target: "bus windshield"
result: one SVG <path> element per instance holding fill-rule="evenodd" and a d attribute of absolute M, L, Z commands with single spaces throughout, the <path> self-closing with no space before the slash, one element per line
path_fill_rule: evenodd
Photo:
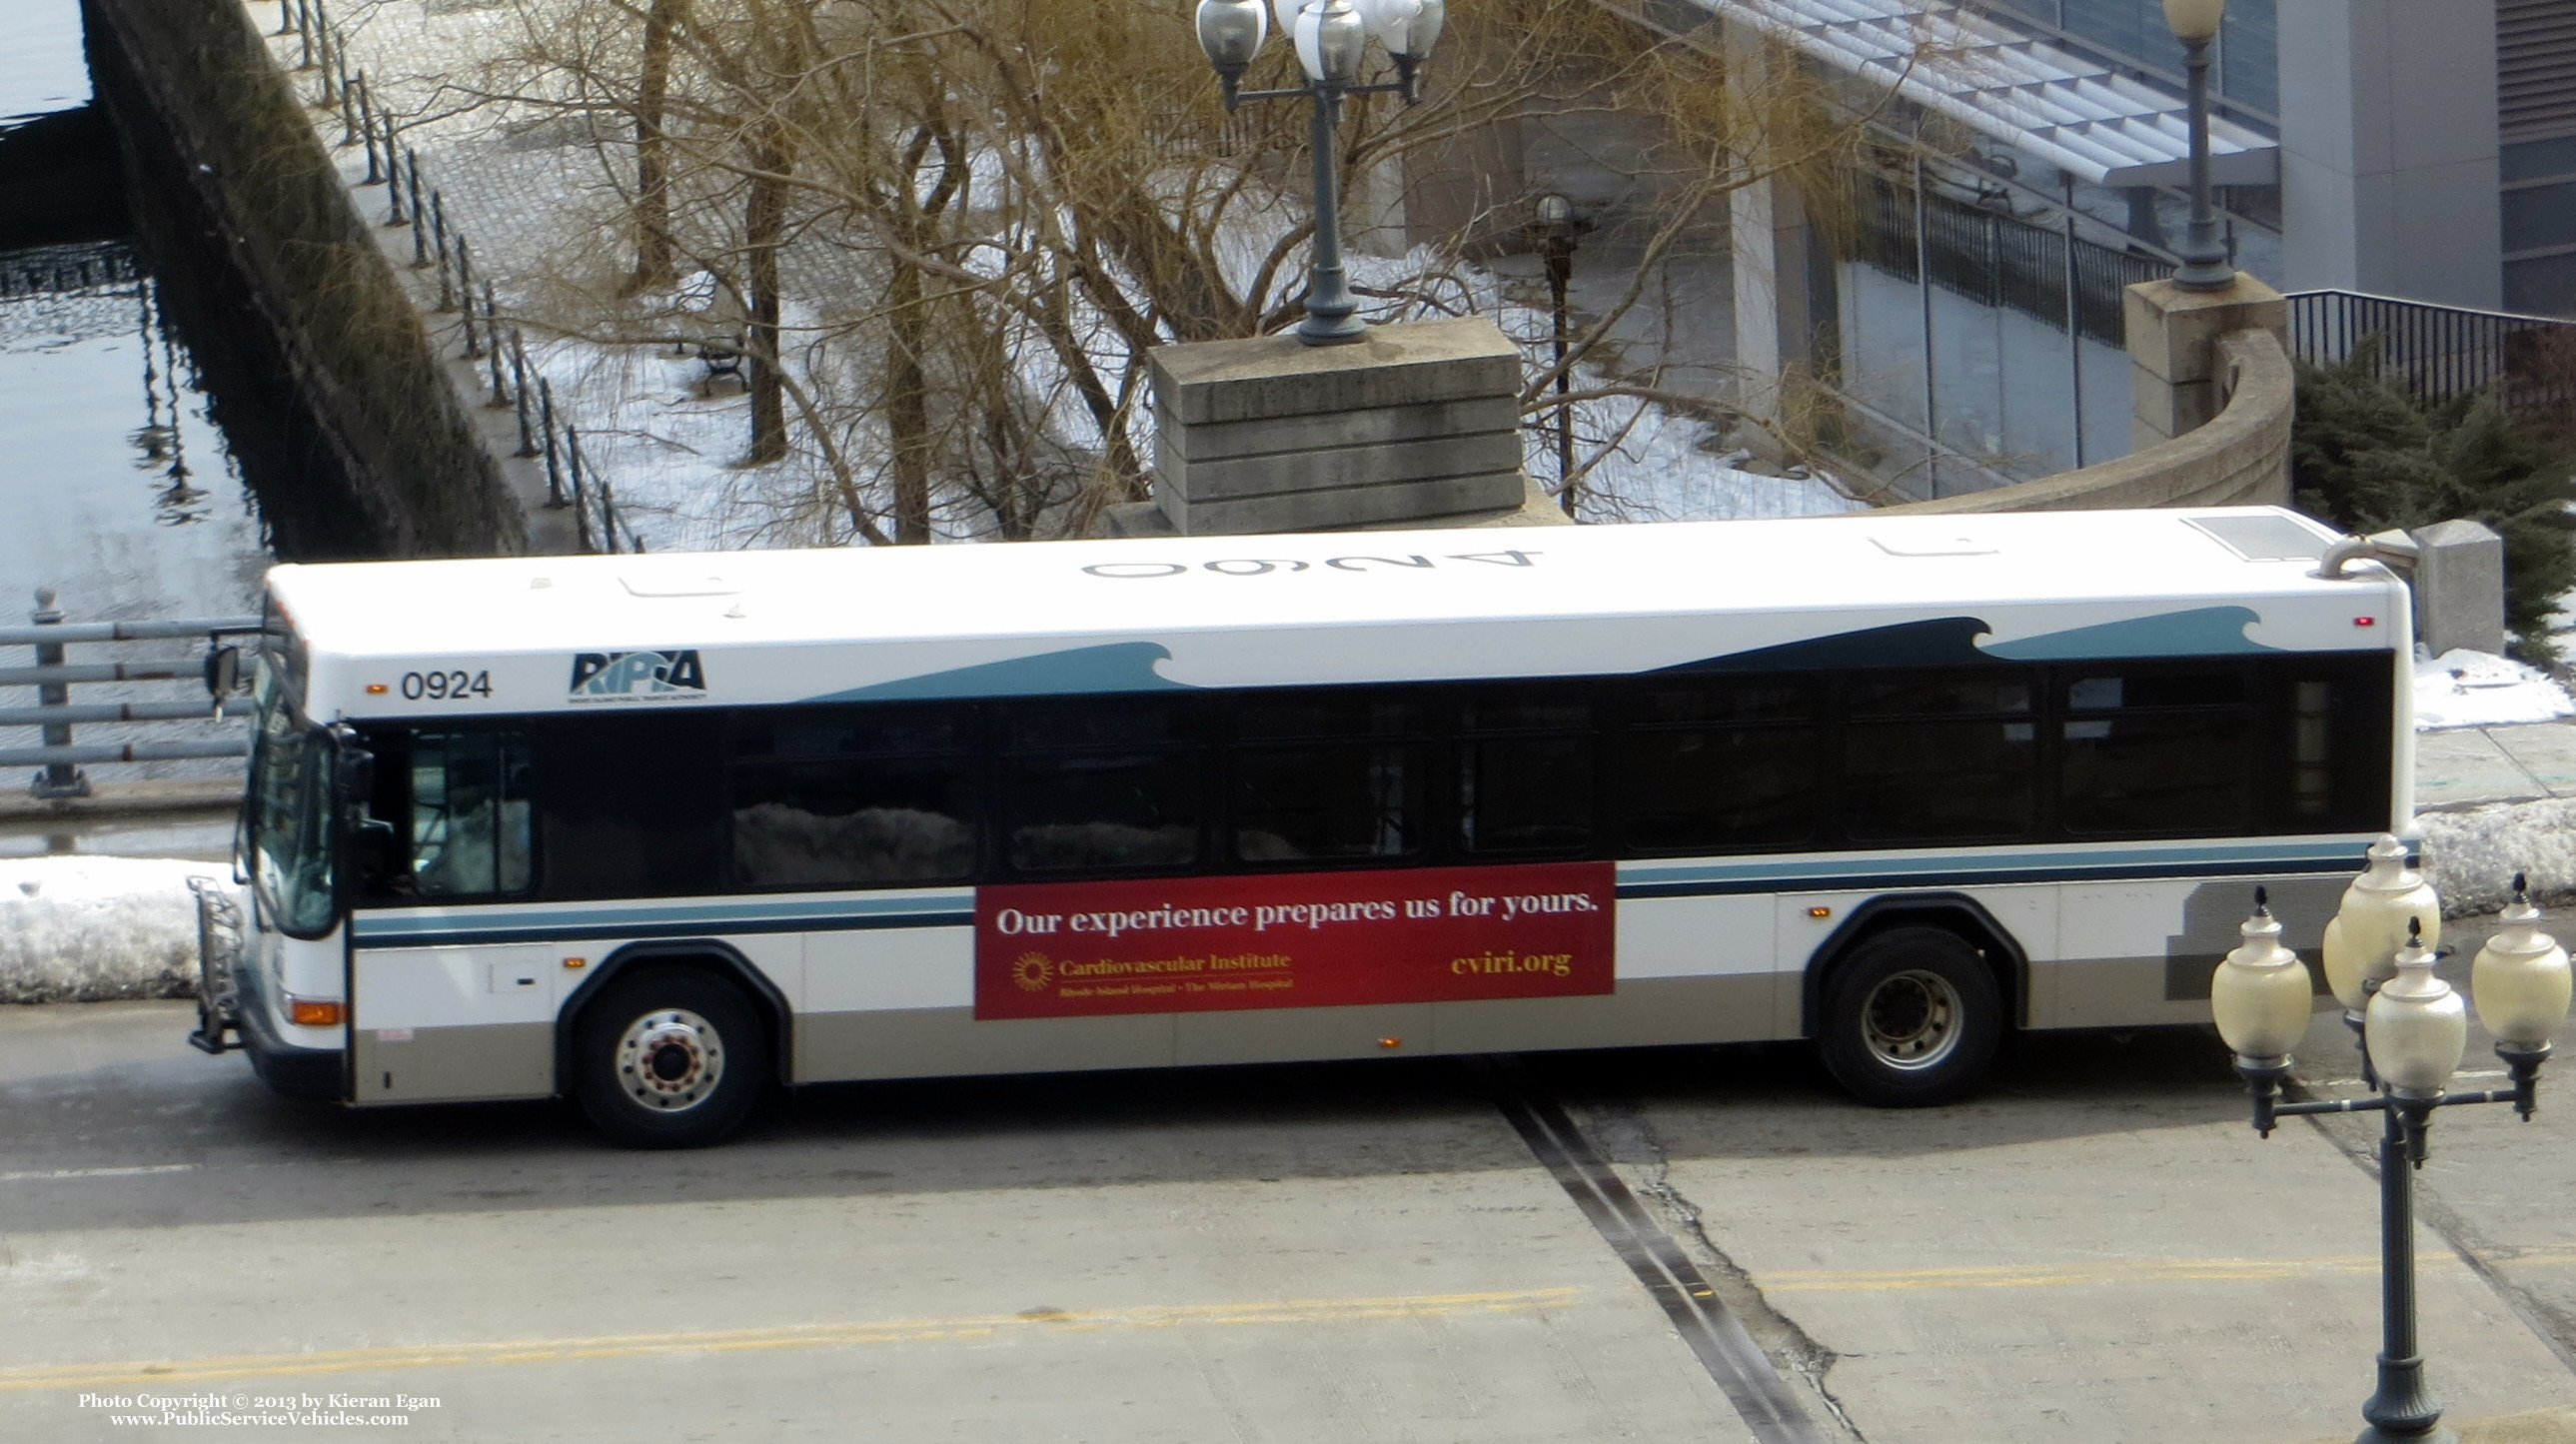
<path fill-rule="evenodd" d="M 273 669 L 262 668 L 260 721 L 252 769 L 251 870 L 260 901 L 280 930 L 291 936 L 320 937 L 334 924 L 333 855 L 330 794 L 332 750 L 323 732 L 299 721 L 286 689 L 273 682 Z"/>

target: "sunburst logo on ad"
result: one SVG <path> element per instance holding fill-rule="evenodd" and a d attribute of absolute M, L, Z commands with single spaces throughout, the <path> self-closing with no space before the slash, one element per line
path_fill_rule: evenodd
<path fill-rule="evenodd" d="M 1047 955 L 1032 951 L 1020 955 L 1013 963 L 1011 972 L 1014 982 L 1024 991 L 1039 992 L 1049 989 L 1053 976 L 1053 966 Z"/>

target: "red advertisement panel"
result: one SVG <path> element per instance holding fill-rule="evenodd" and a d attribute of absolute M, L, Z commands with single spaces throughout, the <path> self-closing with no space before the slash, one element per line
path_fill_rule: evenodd
<path fill-rule="evenodd" d="M 1614 867 L 1607 862 L 992 886 L 977 890 L 976 1017 L 986 1019 L 1073 1017 L 1162 1012 L 1587 995 L 1613 992 Z"/>

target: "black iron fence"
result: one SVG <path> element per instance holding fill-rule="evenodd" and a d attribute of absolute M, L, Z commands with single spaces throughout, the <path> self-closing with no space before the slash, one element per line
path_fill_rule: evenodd
<path fill-rule="evenodd" d="M 2490 389 L 2509 410 L 2565 414 L 2576 407 L 2576 321 L 2445 306 L 2340 290 L 2314 290 L 2288 295 L 2292 352 L 2301 361 L 2327 366 L 2363 357 L 2374 374 L 2403 387 L 2418 400 L 2436 405 Z"/>
<path fill-rule="evenodd" d="M 1878 176 L 1868 176 L 1859 185 L 1855 258 L 1897 279 L 1918 283 L 1928 268 L 1932 283 L 1983 305 L 2013 309 L 2064 329 L 2070 321 L 2084 338 L 2115 347 L 2124 346 L 2123 292 L 2128 285 L 2169 274 L 2170 262 L 2094 243 L 2064 231 Z"/>

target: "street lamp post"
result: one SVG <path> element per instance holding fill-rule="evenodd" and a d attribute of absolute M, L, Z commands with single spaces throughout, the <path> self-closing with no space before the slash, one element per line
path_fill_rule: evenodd
<path fill-rule="evenodd" d="M 2367 1002 L 2361 1033 L 2373 1097 L 2282 1103 L 2282 1085 L 2292 1070 L 2291 1050 L 2306 1030 L 2309 989 L 2306 969 L 2284 948 L 2260 890 L 2241 945 L 2219 965 L 2212 983 L 2213 1014 L 2252 1096 L 2253 1126 L 2266 1138 L 2283 1116 L 2378 1111 L 2384 1116 L 2378 1157 L 2382 1212 L 2383 1345 L 2377 1360 L 2377 1387 L 2361 1409 L 2367 1426 L 2355 1444 L 2456 1444 L 2456 1435 L 2440 1426 L 2442 1406 L 2427 1387 L 2416 1325 L 2413 1174 L 2426 1160 L 2433 1112 L 2450 1106 L 2507 1101 L 2527 1121 L 2536 1106 L 2537 1074 L 2570 1007 L 2569 955 L 2536 927 L 2540 916 L 2517 875 L 2505 927 L 2475 958 L 2471 982 L 2479 1019 L 2492 1035 L 2513 1085 L 2505 1090 L 2446 1092 L 2466 1044 L 2466 1009 L 2449 984 L 2432 973 L 2436 955 L 2418 919 L 2410 919 L 2405 941 L 2386 962 L 2363 956 Z M 2356 885 L 2331 927 L 2338 949 L 2379 928 L 2377 904 L 2400 891 L 2383 876 L 2379 888 Z M 2438 926 L 2438 905 L 2426 889 L 2420 899 Z M 2385 873 L 2383 847 L 2373 847 L 2372 868 Z"/>
<path fill-rule="evenodd" d="M 1360 318 L 1341 262 L 1334 137 L 1339 101 L 1346 95 L 1396 93 L 1412 104 L 1420 99 L 1420 68 L 1439 36 L 1445 17 L 1445 0 L 1304 0 L 1276 0 L 1281 28 L 1288 32 L 1307 84 L 1299 88 L 1241 91 L 1240 79 L 1266 39 L 1270 13 L 1259 0 L 1199 0 L 1195 26 L 1203 50 L 1220 77 L 1229 112 L 1243 100 L 1307 97 L 1313 101 L 1314 246 L 1303 319 L 1295 331 L 1307 345 L 1345 344 L 1364 338 L 1367 327 Z M 1377 37 L 1397 67 L 1397 82 L 1365 85 L 1356 83 L 1371 35 Z"/>
<path fill-rule="evenodd" d="M 2211 199 L 2209 149 L 2208 52 L 2222 25 L 2226 0 L 2163 0 L 2169 27 L 2186 49 L 2188 85 L 2189 177 L 2191 214 L 2186 236 L 2176 252 L 2182 263 L 2173 276 L 2174 284 L 2189 291 L 2226 290 L 2237 278 L 2220 235 Z"/>
<path fill-rule="evenodd" d="M 1538 243 L 1551 293 L 1554 388 L 1559 398 L 1556 410 L 1556 443 L 1559 467 L 1559 501 L 1565 514 L 1572 517 L 1578 508 L 1573 476 L 1569 370 L 1566 365 L 1568 332 L 1568 289 L 1577 238 L 1593 224 L 1563 194 L 1548 192 L 1537 198 L 1529 231 Z"/>

